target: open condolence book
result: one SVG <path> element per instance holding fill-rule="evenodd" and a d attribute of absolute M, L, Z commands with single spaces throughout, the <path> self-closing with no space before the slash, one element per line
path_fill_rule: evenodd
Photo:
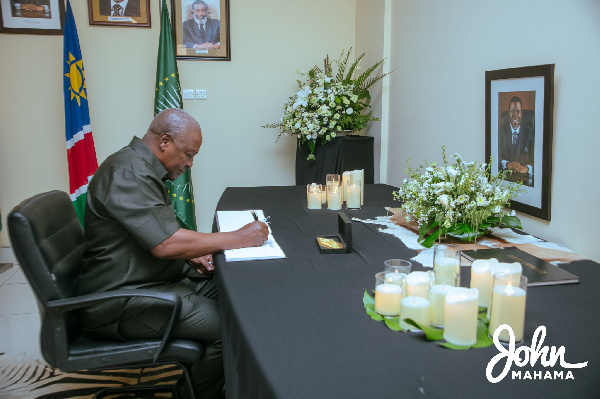
<path fill-rule="evenodd" d="M 273 237 L 270 225 L 269 228 L 269 235 L 266 243 L 259 247 L 250 247 L 223 251 L 227 262 L 238 261 L 268 259 L 277 259 L 286 257 L 284 253 Z M 227 232 L 234 231 L 255 220 L 253 213 L 254 212 L 259 220 L 266 221 L 263 210 L 243 210 L 241 211 L 217 211 L 217 223 L 219 232 Z"/>
<path fill-rule="evenodd" d="M 462 255 L 467 259 L 471 261 L 478 259 L 486 259 L 495 258 L 500 262 L 510 263 L 519 262 L 522 266 L 522 274 L 528 278 L 528 286 L 551 285 L 578 283 L 579 279 L 577 276 L 565 270 L 515 247 L 507 247 L 505 248 L 500 248 L 473 250 L 462 251 Z"/>

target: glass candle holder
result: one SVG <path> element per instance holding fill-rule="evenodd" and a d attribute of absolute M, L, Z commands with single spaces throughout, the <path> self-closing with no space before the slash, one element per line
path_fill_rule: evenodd
<path fill-rule="evenodd" d="M 430 311 L 429 290 L 430 288 L 428 284 L 413 284 L 409 292 L 409 285 L 406 285 L 406 296 L 401 300 L 400 319 L 400 328 L 411 331 L 419 331 L 421 330 L 405 322 L 404 319 L 409 318 L 422 325 L 429 326 L 430 322 Z"/>
<path fill-rule="evenodd" d="M 321 189 L 322 198 L 321 202 L 322 204 L 326 204 L 327 202 L 327 194 L 326 185 L 319 185 L 320 191 Z"/>
<path fill-rule="evenodd" d="M 378 272 L 375 276 L 375 312 L 383 316 L 398 316 L 400 313 L 400 304 L 402 297 L 402 284 L 397 284 L 386 281 L 385 272 Z"/>
<path fill-rule="evenodd" d="M 489 259 L 478 259 L 472 262 L 470 287 L 479 289 L 479 297 L 478 302 L 479 306 L 489 308 L 490 302 L 490 290 L 492 279 L 492 273 L 491 275 L 492 266 L 498 263 L 496 258 Z"/>
<path fill-rule="evenodd" d="M 328 209 L 335 210 L 340 210 L 342 207 L 342 187 L 340 181 L 328 181 L 327 184 L 327 193 Z"/>
<path fill-rule="evenodd" d="M 321 209 L 322 199 L 321 186 L 315 183 L 307 185 L 307 209 Z"/>
<path fill-rule="evenodd" d="M 361 191 L 362 181 L 351 181 L 353 180 L 347 182 L 346 195 L 346 200 L 347 208 L 353 209 L 357 209 L 361 208 Z"/>
<path fill-rule="evenodd" d="M 512 275 L 516 278 L 520 277 L 522 272 L 522 268 L 521 264 L 517 262 L 511 263 L 498 262 L 491 266 L 491 276 L 490 280 L 489 291 L 490 305 L 491 305 L 491 298 L 493 290 L 493 276 L 500 273 L 507 273 Z M 488 319 L 490 319 L 491 313 L 491 306 L 489 306 L 488 305 L 487 314 Z"/>
<path fill-rule="evenodd" d="M 399 259 L 389 259 L 384 261 L 385 269 L 386 273 L 395 273 L 403 275 L 405 278 L 412 270 L 412 264 L 410 261 Z"/>
<path fill-rule="evenodd" d="M 443 279 L 444 278 L 452 278 L 455 272 L 459 275 L 458 284 L 460 287 L 460 266 L 461 250 L 459 246 L 450 244 L 435 244 L 433 248 L 434 249 L 433 260 L 433 269 L 437 278 Z"/>
<path fill-rule="evenodd" d="M 476 344 L 477 330 L 478 302 L 478 290 L 474 288 L 452 287 L 446 295 L 445 304 L 444 329 L 443 338 L 448 342 L 458 345 L 465 346 Z"/>
<path fill-rule="evenodd" d="M 494 336 L 497 328 L 504 324 L 509 325 L 513 331 L 515 343 L 519 343 L 523 340 L 525 320 L 525 313 L 527 290 L 527 277 L 511 273 L 498 273 L 493 275 L 493 288 L 491 298 L 489 333 L 490 339 Z M 498 335 L 498 339 L 503 342 L 510 342 L 510 332 L 506 329 L 502 329 Z"/>
<path fill-rule="evenodd" d="M 447 277 L 433 284 L 430 289 L 430 294 L 429 298 L 430 302 L 430 322 L 433 327 L 443 328 L 445 324 L 445 310 L 446 296 L 450 289 L 456 287 L 458 284 L 458 274 L 454 273 L 452 277 Z"/>

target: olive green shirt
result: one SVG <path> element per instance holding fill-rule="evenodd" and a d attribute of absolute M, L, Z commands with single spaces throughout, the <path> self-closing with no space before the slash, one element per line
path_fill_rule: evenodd
<path fill-rule="evenodd" d="M 149 251 L 180 229 L 164 182 L 168 172 L 150 149 L 139 138 L 134 137 L 130 144 L 107 158 L 96 171 L 88 187 L 85 214 L 85 231 L 86 249 L 83 268 L 77 283 L 78 294 L 96 293 L 121 288 L 141 288 L 181 280 L 189 270 L 189 265 L 183 260 L 158 259 Z M 124 300 L 117 300 L 91 307 L 81 314 L 86 330 L 101 330 L 105 333 L 116 333 L 118 319 L 122 315 Z"/>

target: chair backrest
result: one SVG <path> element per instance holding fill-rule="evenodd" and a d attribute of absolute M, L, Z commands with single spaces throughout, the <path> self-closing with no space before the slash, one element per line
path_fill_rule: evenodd
<path fill-rule="evenodd" d="M 50 300 L 66 298 L 72 296 L 74 288 L 74 283 L 83 265 L 83 253 L 85 249 L 84 232 L 69 196 L 64 192 L 56 190 L 36 195 L 18 204 L 9 214 L 7 220 L 10 239 L 16 257 L 37 298 L 44 303 Z"/>
<path fill-rule="evenodd" d="M 46 307 L 47 301 L 68 298 L 75 294 L 75 282 L 83 265 L 83 254 L 85 247 L 83 228 L 75 213 L 70 197 L 63 191 L 51 191 L 33 196 L 14 207 L 7 217 L 8 230 L 13 250 L 21 268 L 33 291 L 37 301 L 41 319 L 40 345 L 44 359 L 53 366 L 57 366 L 57 350 L 55 346 L 54 333 L 56 321 Z M 65 319 L 59 323 L 67 328 L 65 339 L 69 342 L 82 332 L 77 312 L 69 312 L 64 315 Z"/>

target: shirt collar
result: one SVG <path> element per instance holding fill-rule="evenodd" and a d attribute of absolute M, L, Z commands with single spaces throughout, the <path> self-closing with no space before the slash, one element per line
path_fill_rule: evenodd
<path fill-rule="evenodd" d="M 520 125 L 516 128 L 518 129 L 513 129 L 511 125 L 511 131 L 514 135 L 514 133 L 518 134 L 520 129 Z"/>
<path fill-rule="evenodd" d="M 150 167 L 156 174 L 159 177 L 164 181 L 168 178 L 167 175 L 168 173 L 166 169 L 160 161 L 148 147 L 144 144 L 140 138 L 134 136 L 129 145 L 138 155 L 148 163 Z"/>

